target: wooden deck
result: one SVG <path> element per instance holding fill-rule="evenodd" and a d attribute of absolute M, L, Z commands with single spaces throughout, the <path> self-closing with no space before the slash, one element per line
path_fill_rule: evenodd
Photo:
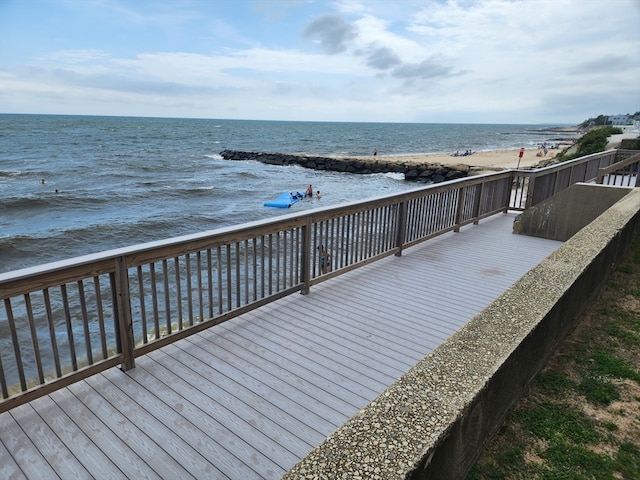
<path fill-rule="evenodd" d="M 402 257 L 390 257 L 312 287 L 309 295 L 295 294 L 138 359 L 136 368 L 126 373 L 115 368 L 0 415 L 0 479 L 82 478 L 249 479 L 276 479 L 462 325 L 489 304 L 521 276 L 562 244 L 558 242 L 511 234 L 511 227 L 515 214 L 501 214 L 404 251 Z"/>

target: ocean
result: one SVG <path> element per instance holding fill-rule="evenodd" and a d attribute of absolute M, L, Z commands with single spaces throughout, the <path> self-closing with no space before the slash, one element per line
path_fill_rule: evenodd
<path fill-rule="evenodd" d="M 405 182 L 401 176 L 389 174 L 360 175 L 311 170 L 296 166 L 279 167 L 252 161 L 225 161 L 219 154 L 225 149 L 334 156 L 370 156 L 376 147 L 379 156 L 423 153 L 528 148 L 553 139 L 557 134 L 550 130 L 551 125 L 421 124 L 261 121 L 48 115 L 0 114 L 0 273 L 116 248 L 234 225 L 316 207 L 340 204 L 416 188 L 415 184 Z M 323 193 L 322 200 L 310 199 L 299 202 L 290 209 L 264 208 L 263 202 L 276 198 L 282 191 L 304 190 L 309 184 Z"/>

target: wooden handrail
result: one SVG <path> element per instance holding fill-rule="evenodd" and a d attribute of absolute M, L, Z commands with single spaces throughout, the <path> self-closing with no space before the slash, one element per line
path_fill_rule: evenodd
<path fill-rule="evenodd" d="M 640 153 L 636 153 L 633 151 L 626 151 L 630 156 L 627 158 L 605 167 L 599 168 L 597 176 L 595 180 L 597 184 L 603 184 L 605 177 L 615 175 L 619 172 L 624 172 L 635 175 L 634 187 L 640 186 Z"/>
<path fill-rule="evenodd" d="M 406 192 L 209 231 L 118 249 L 25 269 L 0 274 L 0 325 L 6 324 L 0 355 L 1 412 L 119 363 L 124 370 L 134 367 L 136 357 L 295 292 L 308 293 L 313 285 L 389 255 L 401 255 L 403 249 L 509 209 L 523 209 L 550 196 L 570 182 L 589 181 L 586 177 L 613 164 L 617 151 L 609 151 L 540 170 L 512 170 L 465 178 L 415 189 Z M 321 271 L 317 248 L 322 244 L 331 254 L 331 269 Z"/>

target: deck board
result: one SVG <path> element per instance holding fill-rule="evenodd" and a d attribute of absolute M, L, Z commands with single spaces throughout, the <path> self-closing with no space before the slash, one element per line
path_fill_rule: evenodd
<path fill-rule="evenodd" d="M 0 478 L 139 478 L 276 479 L 380 393 L 562 243 L 510 233 L 515 214 L 498 215 L 405 250 L 401 257 L 388 257 L 311 287 L 309 295 L 292 295 L 136 359 L 136 368 L 126 373 L 115 368 L 0 415 Z"/>

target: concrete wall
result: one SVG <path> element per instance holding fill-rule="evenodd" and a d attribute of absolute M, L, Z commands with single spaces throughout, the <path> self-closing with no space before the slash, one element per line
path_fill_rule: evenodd
<path fill-rule="evenodd" d="M 593 297 L 626 250 L 632 239 L 640 233 L 640 189 L 635 189 L 580 231 L 540 264 L 529 272 L 493 303 L 408 372 L 397 382 L 330 436 L 306 458 L 282 478 L 289 479 L 457 479 L 464 478 L 481 453 L 482 449 L 502 424 L 507 414 L 573 326 L 589 300 Z"/>
<path fill-rule="evenodd" d="M 566 241 L 632 190 L 632 188 L 618 188 L 594 184 L 577 183 L 523 212 L 515 221 L 513 231 L 517 233 L 561 241 Z"/>

